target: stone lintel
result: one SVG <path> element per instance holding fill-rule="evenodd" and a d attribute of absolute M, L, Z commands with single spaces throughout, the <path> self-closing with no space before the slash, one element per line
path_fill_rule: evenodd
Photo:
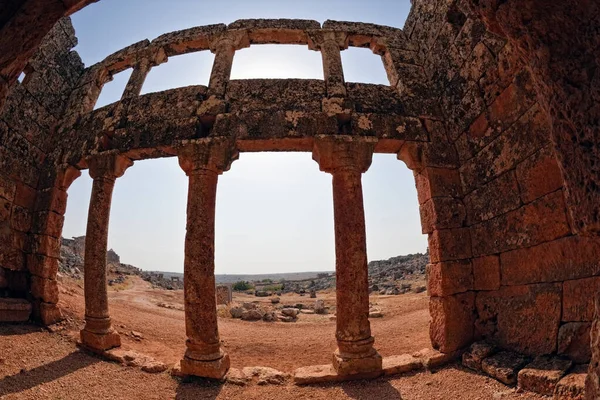
<path fill-rule="evenodd" d="M 229 30 L 222 33 L 214 37 L 210 40 L 209 47 L 211 52 L 215 53 L 222 49 L 228 51 L 233 51 L 242 49 L 250 46 L 250 42 L 247 30 L 245 29 L 238 29 L 234 30 Z"/>
<path fill-rule="evenodd" d="M 372 161 L 372 156 L 377 140 L 375 137 L 356 137 L 336 135 L 330 136 L 321 135 L 314 138 L 313 158 L 319 165 L 321 171 L 332 173 L 337 170 L 344 169 L 353 169 L 361 173 L 366 172 L 370 166 Z"/>
<path fill-rule="evenodd" d="M 88 157 L 86 161 L 88 165 L 90 176 L 94 179 L 100 178 L 115 179 L 122 176 L 125 173 L 126 169 L 133 165 L 133 161 L 128 158 L 116 153 L 101 153 Z"/>
<path fill-rule="evenodd" d="M 308 30 L 308 46 L 310 50 L 319 51 L 323 50 L 323 45 L 327 42 L 334 42 L 339 48 L 339 50 L 344 50 L 348 48 L 348 34 L 344 32 L 329 30 Z"/>
<path fill-rule="evenodd" d="M 188 141 L 181 143 L 177 150 L 180 166 L 188 176 L 196 171 L 208 170 L 219 174 L 230 169 L 232 162 L 238 159 L 239 153 L 235 145 L 235 141 L 230 139 L 210 138 L 208 139 L 201 139 Z"/>

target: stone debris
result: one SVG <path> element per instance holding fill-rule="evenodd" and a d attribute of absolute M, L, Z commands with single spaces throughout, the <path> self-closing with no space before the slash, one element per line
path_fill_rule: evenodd
<path fill-rule="evenodd" d="M 256 380 L 257 385 L 268 385 L 266 384 L 279 385 L 284 384 L 290 375 L 269 367 L 246 367 L 242 369 L 242 374 L 250 379 Z"/>
<path fill-rule="evenodd" d="M 167 365 L 149 356 L 137 353 L 133 351 L 117 348 L 106 351 L 103 354 L 106 358 L 112 361 L 128 366 L 139 368 L 148 373 L 158 373 L 166 371 L 168 369 Z"/>
<path fill-rule="evenodd" d="M 471 345 L 468 351 L 465 352 L 462 356 L 462 364 L 466 367 L 472 369 L 476 371 L 481 371 L 482 367 L 481 364 L 484 359 L 492 355 L 495 351 L 495 347 L 489 343 L 483 342 L 478 342 Z"/>
<path fill-rule="evenodd" d="M 502 351 L 490 357 L 486 358 L 482 361 L 482 370 L 490 376 L 499 381 L 507 385 L 511 386 L 516 384 L 519 370 L 526 364 L 528 360 L 525 356 L 515 353 L 506 351 Z"/>

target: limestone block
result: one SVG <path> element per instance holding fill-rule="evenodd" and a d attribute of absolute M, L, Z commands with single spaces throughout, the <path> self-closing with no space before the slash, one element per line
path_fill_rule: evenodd
<path fill-rule="evenodd" d="M 557 383 L 554 393 L 553 400 L 584 400 L 585 396 L 585 382 L 588 370 L 588 364 L 580 365 L 575 367 Z"/>
<path fill-rule="evenodd" d="M 558 354 L 565 356 L 577 363 L 588 363 L 591 357 L 590 338 L 591 322 L 569 322 L 562 325 L 559 330 L 558 337 Z"/>
<path fill-rule="evenodd" d="M 539 356 L 518 373 L 518 386 L 522 389 L 549 396 L 553 394 L 556 386 L 559 381 L 566 373 L 572 365 L 571 361 L 548 356 Z"/>
<path fill-rule="evenodd" d="M 472 344 L 469 348 L 462 356 L 462 362 L 463 366 L 467 367 L 476 371 L 480 371 L 482 368 L 482 361 L 497 351 L 494 346 L 488 343 L 484 342 L 478 342 Z"/>
<path fill-rule="evenodd" d="M 528 361 L 526 357 L 520 354 L 504 351 L 490 357 L 486 358 L 482 361 L 482 370 L 490 376 L 507 385 L 513 385 L 517 383 L 518 372 Z"/>
<path fill-rule="evenodd" d="M 471 227 L 471 232 L 474 237 L 487 239 L 473 242 L 473 256 L 489 255 L 519 248 L 532 246 L 566 236 L 572 232 L 569 225 L 562 190 L 545 196 L 529 204 L 512 211 Z"/>
<path fill-rule="evenodd" d="M 473 290 L 496 290 L 500 288 L 500 258 L 495 255 L 493 256 L 480 257 L 472 259 L 473 269 Z"/>
<path fill-rule="evenodd" d="M 588 277 L 600 274 L 600 265 L 597 261 L 600 257 L 600 239 L 596 237 L 571 236 L 529 248 L 516 250 L 501 254 L 502 285 L 516 285 L 540 282 L 555 282 Z"/>
<path fill-rule="evenodd" d="M 582 279 L 565 281 L 563 285 L 563 321 L 591 321 L 594 316 L 594 300 L 595 296 L 600 290 L 600 277 L 593 277 Z"/>
<path fill-rule="evenodd" d="M 534 285 L 511 286 L 502 286 L 499 291 L 477 292 L 476 305 L 478 318 L 476 322 L 477 334 L 498 343 L 501 347 L 511 349 L 527 355 L 548 354 L 555 352 L 557 347 L 558 330 L 561 312 L 561 284 L 532 284 Z"/>
<path fill-rule="evenodd" d="M 26 299 L 0 298 L 0 322 L 23 322 L 28 321 L 31 314 L 32 309 L 32 305 Z"/>
<path fill-rule="evenodd" d="M 443 297 L 431 297 L 429 307 L 431 319 L 430 328 L 430 336 L 433 347 L 444 353 L 450 353 L 462 348 L 470 343 L 473 337 L 475 316 L 474 315 L 474 304 L 475 294 L 472 292 Z"/>
<path fill-rule="evenodd" d="M 428 287 L 429 295 L 439 297 L 447 296 L 468 291 L 473 289 L 473 268 L 470 260 L 462 260 L 458 261 L 449 261 L 433 264 L 427 264 Z"/>
<path fill-rule="evenodd" d="M 436 263 L 444 261 L 458 260 L 471 258 L 471 236 L 469 228 L 456 228 L 454 229 L 448 229 L 436 230 L 431 233 L 428 238 L 431 263 Z"/>
<path fill-rule="evenodd" d="M 421 369 L 423 368 L 422 360 L 409 354 L 405 354 L 401 355 L 393 356 L 383 358 L 382 367 L 385 375 L 393 375 L 400 374 Z"/>

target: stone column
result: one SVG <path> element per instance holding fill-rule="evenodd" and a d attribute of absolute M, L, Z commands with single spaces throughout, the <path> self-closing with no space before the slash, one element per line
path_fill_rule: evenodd
<path fill-rule="evenodd" d="M 333 356 L 333 364 L 339 375 L 352 375 L 379 374 L 382 367 L 382 358 L 373 347 L 374 339 L 371 335 L 368 317 L 369 309 L 369 296 L 365 223 L 362 191 L 361 176 L 370 166 L 376 138 L 323 136 L 316 138 L 313 151 L 313 159 L 318 162 L 321 170 L 332 174 L 334 211 L 336 259 L 336 300 L 337 304 L 336 335 L 338 347 Z"/>
<path fill-rule="evenodd" d="M 210 45 L 210 49 L 215 55 L 214 61 L 209 82 L 209 96 L 214 96 L 221 99 L 224 97 L 231 73 L 233 60 L 236 50 L 249 46 L 249 40 L 245 32 L 228 32 L 214 39 Z"/>
<path fill-rule="evenodd" d="M 100 154 L 88 159 L 89 172 L 93 180 L 92 192 L 90 202 L 86 234 L 84 266 L 85 326 L 80 333 L 81 341 L 84 346 L 95 351 L 101 351 L 120 346 L 120 338 L 117 332 L 112 328 L 109 314 L 106 278 L 106 262 L 108 231 L 112 194 L 116 178 L 122 176 L 127 168 L 133 164 L 132 160 L 117 154 Z"/>
<path fill-rule="evenodd" d="M 218 176 L 224 171 L 229 169 L 231 162 L 237 158 L 237 152 L 231 141 L 223 141 L 216 139 L 202 139 L 194 143 L 186 145 L 178 150 L 179 162 L 189 179 L 184 269 L 184 285 L 186 332 L 187 336 L 186 345 L 187 349 L 184 357 L 181 361 L 181 370 L 183 374 L 216 379 L 222 379 L 230 367 L 230 357 L 221 349 L 217 323 L 216 299 L 214 269 L 214 243 L 215 207 Z"/>
<path fill-rule="evenodd" d="M 327 93 L 329 97 L 346 97 L 346 91 L 344 75 L 341 57 L 341 50 L 347 48 L 346 39 L 346 34 L 328 33 L 324 35 L 320 44 L 320 49 L 322 57 L 324 72 L 324 76 L 327 86 Z"/>

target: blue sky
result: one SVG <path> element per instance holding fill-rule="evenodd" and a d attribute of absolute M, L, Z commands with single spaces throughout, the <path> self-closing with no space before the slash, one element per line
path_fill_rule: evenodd
<path fill-rule="evenodd" d="M 309 153 L 243 153 L 219 179 L 216 224 L 216 274 L 237 274 L 330 270 L 335 268 L 331 176 L 320 171 Z M 94 64 L 113 52 L 140 40 L 154 38 L 164 33 L 201 25 L 230 22 L 244 18 L 291 18 L 314 19 L 322 22 L 328 19 L 369 22 L 402 28 L 410 7 L 410 0 L 382 1 L 226 1 L 102 0 L 77 13 L 72 18 L 79 40 L 77 49 L 87 67 Z M 122 261 L 145 269 L 183 272 L 187 179 L 174 158 L 136 162 L 117 183 L 114 193 L 108 244 L 121 255 Z M 393 155 L 375 155 L 372 166 L 363 178 L 369 260 L 383 259 L 402 254 L 426 251 L 426 237 L 421 234 L 415 185 L 411 171 Z M 232 79 L 266 78 L 323 78 L 320 53 L 310 51 L 304 46 L 268 46 L 264 45 L 238 51 L 234 60 Z M 213 58 L 209 51 L 171 58 L 167 63 L 153 69 L 146 80 L 142 94 L 195 84 L 207 84 Z M 346 81 L 387 84 L 387 79 L 380 59 L 367 49 L 350 49 L 342 53 Z M 85 234 L 91 186 L 89 175 L 85 173 L 71 185 L 63 235 L 69 237 Z M 105 86 L 97 106 L 106 105 L 119 99 L 131 71 L 125 71 Z"/>

